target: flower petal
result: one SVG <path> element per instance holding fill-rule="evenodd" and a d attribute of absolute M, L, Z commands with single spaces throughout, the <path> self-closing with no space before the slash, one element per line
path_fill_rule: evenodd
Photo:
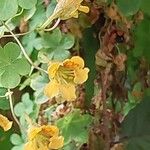
<path fill-rule="evenodd" d="M 84 61 L 81 57 L 77 56 L 73 56 L 71 59 L 67 59 L 63 62 L 63 66 L 67 68 L 74 69 L 79 68 L 83 68 L 84 66 Z"/>
<path fill-rule="evenodd" d="M 55 80 L 51 80 L 53 81 L 49 81 L 51 82 L 47 84 L 44 90 L 44 94 L 50 98 L 52 98 L 58 95 L 59 93 L 59 85 Z"/>
<path fill-rule="evenodd" d="M 3 131 L 8 131 L 12 126 L 12 121 L 10 121 L 7 119 L 8 118 L 0 114 L 0 126 L 5 130 Z"/>
<path fill-rule="evenodd" d="M 64 142 L 64 138 L 61 136 L 52 136 L 54 137 L 50 138 L 50 142 L 49 147 L 51 149 L 58 149 L 63 147 Z"/>
<path fill-rule="evenodd" d="M 77 56 L 73 56 L 70 60 L 71 62 L 75 62 L 73 63 L 78 65 L 78 67 L 83 68 L 84 66 L 84 61 L 81 57 Z"/>
<path fill-rule="evenodd" d="M 60 65 L 61 64 L 57 62 L 55 63 L 50 64 L 50 66 L 48 68 L 48 74 L 50 78 L 54 78 L 55 75 Z"/>
<path fill-rule="evenodd" d="M 29 140 L 33 140 L 35 137 L 42 129 L 43 128 L 39 127 L 31 126 L 33 127 L 29 128 L 28 133 L 28 138 Z"/>
<path fill-rule="evenodd" d="M 66 100 L 70 101 L 74 101 L 76 98 L 75 90 L 76 92 L 75 88 L 75 85 L 71 84 L 67 83 L 69 84 L 61 84 L 60 87 L 60 91 L 62 98 L 64 98 Z"/>
<path fill-rule="evenodd" d="M 81 84 L 85 82 L 88 78 L 88 74 L 89 70 L 88 68 L 83 68 L 85 69 L 76 69 L 75 71 L 75 75 L 74 82 L 77 84 Z"/>
<path fill-rule="evenodd" d="M 50 137 L 54 136 L 58 136 L 59 132 L 59 130 L 56 126 L 50 125 L 43 125 L 42 127 L 42 131 L 45 136 Z"/>
<path fill-rule="evenodd" d="M 27 142 L 24 147 L 24 150 L 37 150 L 35 149 L 36 147 L 34 149 L 33 143 L 31 142 Z"/>
<path fill-rule="evenodd" d="M 87 13 L 89 12 L 89 7 L 80 5 L 81 6 L 77 9 L 82 12 Z"/>
<path fill-rule="evenodd" d="M 62 147 L 64 143 L 64 138 L 62 136 L 58 136 L 59 134 L 59 130 L 56 126 L 52 125 L 45 125 L 41 126 L 31 126 L 33 127 L 29 128 L 28 137 L 28 142 L 25 144 L 24 149 L 25 150 L 49 150 L 49 148 L 52 149 L 58 149 Z"/>
<path fill-rule="evenodd" d="M 78 18 L 79 14 L 78 15 L 78 11 L 75 11 L 72 15 L 73 18 Z"/>

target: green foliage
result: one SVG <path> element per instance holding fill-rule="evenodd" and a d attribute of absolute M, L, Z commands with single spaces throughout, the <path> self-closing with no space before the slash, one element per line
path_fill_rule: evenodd
<path fill-rule="evenodd" d="M 150 15 L 150 1 L 148 0 L 141 0 L 141 8 L 143 12 L 149 15 Z"/>
<path fill-rule="evenodd" d="M 63 147 L 63 150 L 78 150 L 78 147 L 76 143 L 74 142 L 72 142 L 68 144 Z"/>
<path fill-rule="evenodd" d="M 37 76 L 31 80 L 31 85 L 30 85 L 33 90 L 35 90 L 34 97 L 35 95 L 35 102 L 39 104 L 46 103 L 44 102 L 48 101 L 48 96 L 47 98 L 44 94 L 44 88 L 45 86 L 48 82 L 48 78 L 44 76 L 39 75 Z"/>
<path fill-rule="evenodd" d="M 142 11 L 146 14 L 150 15 L 150 11 L 149 7 L 150 9 L 150 4 L 149 0 L 131 0 L 133 1 L 127 0 L 117 0 L 117 5 L 121 12 L 126 16 L 131 16 L 135 14 L 137 14 L 135 13 L 141 9 L 142 9 Z"/>
<path fill-rule="evenodd" d="M 28 93 L 25 93 L 22 97 L 22 102 L 17 103 L 17 104 L 14 109 L 16 116 L 20 117 L 24 115 L 24 114 L 28 114 L 28 116 L 31 112 L 32 114 L 34 104 L 32 100 L 31 101 Z"/>
<path fill-rule="evenodd" d="M 16 14 L 18 9 L 18 5 L 17 0 L 10 0 L 12 1 L 8 0 L 0 0 L 0 20 L 5 20 L 9 19 L 15 15 Z"/>
<path fill-rule="evenodd" d="M 24 0 L 26 1 L 22 0 L 18 0 L 18 4 L 23 8 L 26 9 L 30 9 L 34 7 L 36 5 L 37 1 L 38 0 Z"/>
<path fill-rule="evenodd" d="M 71 18 L 68 20 L 61 20 L 56 29 L 48 32 L 38 29 L 52 14 L 58 2 L 61 2 L 57 0 L 42 1 L 44 0 L 0 0 L 0 44 L 4 47 L 0 47 L 0 109 L 5 115 L 5 111 L 10 109 L 8 93 L 12 98 L 12 102 L 14 105 L 14 112 L 20 123 L 21 127 L 20 133 L 18 126 L 14 125 L 15 131 L 20 134 L 13 134 L 11 130 L 6 133 L 6 138 L 2 131 L 0 131 L 0 149 L 6 149 L 19 150 L 23 150 L 25 142 L 27 142 L 27 133 L 28 125 L 27 116 L 35 123 L 36 121 L 39 125 L 46 124 L 56 124 L 61 132 L 60 135 L 64 136 L 64 145 L 63 150 L 80 150 L 84 143 L 88 145 L 88 149 L 98 150 L 105 149 L 105 145 L 110 144 L 103 138 L 109 134 L 111 141 L 119 137 L 121 142 L 125 145 L 126 150 L 150 150 L 150 117 L 150 100 L 150 45 L 150 0 L 95 0 L 92 2 L 84 1 L 83 4 L 89 6 L 90 11 L 88 15 L 84 13 L 80 13 L 81 7 L 79 9 L 79 18 Z M 66 101 L 61 104 L 57 102 L 62 98 L 60 97 L 50 99 L 44 95 L 44 88 L 50 81 L 46 72 L 51 61 L 60 62 L 76 55 L 81 56 L 85 61 L 85 66 L 90 69 L 87 82 L 83 85 L 76 86 L 76 92 L 77 98 L 75 102 Z M 99 50 L 101 61 L 107 64 L 100 67 L 95 62 L 95 56 Z M 75 7 L 72 3 L 77 1 L 72 1 L 68 6 L 66 5 L 62 11 L 67 12 L 72 16 L 69 6 Z M 123 53 L 128 58 L 124 63 L 121 57 L 116 62 L 116 57 Z M 24 48 L 28 56 L 25 57 L 21 52 L 21 43 Z M 117 133 L 121 120 L 123 120 L 121 128 L 121 134 Z M 124 65 L 124 69 L 117 71 L 117 65 Z M 52 27 L 57 20 L 53 20 L 46 28 Z M 14 33 L 20 42 L 16 41 L 9 30 Z M 104 80 L 100 79 L 104 70 L 106 74 Z M 65 70 L 61 77 L 67 79 Z M 5 116 L 10 115 L 10 120 L 14 120 L 8 111 Z M 105 100 L 101 100 L 106 96 L 106 109 L 104 105 Z M 105 123 L 108 118 L 108 126 L 104 127 Z M 110 133 L 104 133 L 107 127 Z M 64 7 L 64 2 L 59 5 Z M 112 64 L 110 68 L 106 65 Z M 102 82 L 104 87 L 106 90 L 102 88 Z M 8 141 L 10 134 L 12 134 L 10 139 Z M 120 39 L 124 41 L 116 41 Z M 11 93 L 7 92 L 11 89 Z M 105 111 L 109 118 L 105 115 Z M 15 41 L 15 43 L 9 41 Z"/>
<path fill-rule="evenodd" d="M 33 32 L 29 34 L 24 36 L 22 40 L 22 44 L 23 43 L 25 48 L 27 51 L 28 55 L 32 55 L 30 54 L 32 53 L 34 49 L 39 50 L 43 47 L 42 46 L 41 43 L 40 38 L 35 37 L 38 35 L 34 32 Z"/>
<path fill-rule="evenodd" d="M 3 129 L 0 128 L 0 139 L 1 137 L 0 147 L 1 149 L 5 149 L 10 150 L 12 146 L 12 145 L 9 139 L 10 139 L 10 136 L 13 132 L 13 130 L 7 131 L 9 132 L 4 132 Z"/>
<path fill-rule="evenodd" d="M 43 21 L 46 20 L 46 15 L 44 6 L 42 4 L 43 1 L 38 1 L 38 3 L 36 7 L 36 10 L 34 14 L 31 19 L 29 26 L 30 30 L 34 30 L 35 29 L 39 26 L 43 24 L 41 23 L 45 22 Z"/>
<path fill-rule="evenodd" d="M 150 31 L 150 25 L 149 27 L 150 22 L 148 18 L 146 17 L 137 27 L 134 32 L 135 36 L 135 47 L 133 51 L 133 53 L 135 57 L 144 56 L 150 64 L 150 51 L 149 47 L 150 39 L 149 41 Z"/>
<path fill-rule="evenodd" d="M 28 74 L 30 70 L 30 66 L 26 60 L 25 58 L 19 58 L 20 53 L 20 49 L 18 45 L 14 43 L 10 42 L 4 46 L 4 48 L 1 47 L 0 50 L 0 81 L 2 86 L 6 88 L 13 88 L 17 86 L 20 82 L 21 78 L 20 75 L 26 75 Z"/>
<path fill-rule="evenodd" d="M 11 135 L 10 139 L 11 143 L 15 146 L 10 150 L 23 150 L 24 146 L 24 141 L 21 136 L 15 133 Z"/>
<path fill-rule="evenodd" d="M 9 100 L 5 98 L 7 97 L 0 97 L 0 109 L 4 110 L 8 110 L 10 108 L 9 105 Z M 0 96 L 5 96 L 6 92 L 7 92 L 7 89 L 0 87 Z"/>
<path fill-rule="evenodd" d="M 150 125 L 149 127 L 150 121 L 149 117 L 150 113 L 150 108 L 149 110 L 150 102 L 150 97 L 145 97 L 144 100 L 142 100 L 140 104 L 136 105 L 138 106 L 134 108 L 134 109 L 130 111 L 124 120 L 122 124 L 122 129 L 121 136 L 127 139 L 127 143 L 126 148 L 128 150 L 134 150 L 132 149 L 141 150 L 145 150 L 149 149 L 150 145 Z"/>
<path fill-rule="evenodd" d="M 88 107 L 91 102 L 91 100 L 94 95 L 94 84 L 93 80 L 95 79 L 96 73 L 96 68 L 92 67 L 95 65 L 95 54 L 98 48 L 98 43 L 97 39 L 94 38 L 92 32 L 93 34 L 94 30 L 93 28 L 89 28 L 85 30 L 84 35 L 83 42 L 83 46 L 85 50 L 85 58 L 86 64 L 90 69 L 89 76 L 85 86 L 86 92 L 86 106 Z M 89 44 L 90 42 L 90 46 Z"/>
<path fill-rule="evenodd" d="M 69 142 L 74 141 L 78 143 L 82 144 L 86 142 L 87 142 L 88 138 L 88 130 L 92 122 L 92 117 L 88 114 L 84 114 L 83 116 L 79 110 L 74 110 L 74 111 L 70 113 L 66 116 L 65 117 L 60 119 L 57 121 L 57 125 L 60 129 L 65 140 L 65 145 L 71 143 Z"/>
<path fill-rule="evenodd" d="M 117 0 L 117 5 L 118 7 L 125 16 L 129 16 L 133 15 L 139 10 L 141 2 L 141 0 L 131 0 L 133 1 L 129 0 Z"/>
<path fill-rule="evenodd" d="M 38 115 L 39 108 L 30 98 L 29 93 L 26 93 L 22 96 L 21 101 L 22 102 L 17 103 L 14 108 L 14 111 L 17 117 L 18 116 L 20 119 L 20 124 L 21 122 L 22 126 L 27 127 L 28 123 L 27 125 L 26 119 L 26 115 L 30 116 L 34 121 L 37 117 L 37 113 Z"/>
<path fill-rule="evenodd" d="M 129 111 L 135 107 L 141 100 L 141 96 L 140 95 L 142 92 L 142 86 L 140 82 L 139 82 L 135 84 L 131 93 L 129 90 L 128 95 L 128 101 L 124 106 L 124 110 L 123 110 L 125 117 L 129 112 Z M 135 96 L 134 96 L 134 93 L 139 95 Z"/>
<path fill-rule="evenodd" d="M 70 56 L 70 52 L 68 50 L 73 46 L 75 42 L 74 37 L 70 34 L 62 34 L 60 30 L 59 29 L 55 29 L 51 34 L 47 33 L 43 34 L 42 38 L 41 42 L 42 40 L 42 45 L 45 49 L 40 53 L 39 54 L 39 58 L 42 58 L 41 54 L 42 55 L 43 55 L 47 56 L 48 60 L 53 60 L 51 59 L 58 60 L 63 60 L 69 57 Z M 46 61 L 45 63 L 47 63 Z"/>

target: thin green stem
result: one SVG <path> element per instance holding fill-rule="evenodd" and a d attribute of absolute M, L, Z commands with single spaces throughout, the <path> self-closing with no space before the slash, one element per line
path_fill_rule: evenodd
<path fill-rule="evenodd" d="M 28 34 L 34 31 L 29 31 L 24 33 L 15 34 L 15 36 L 23 36 Z M 1 38 L 13 37 L 13 35 L 11 34 L 9 35 L 3 35 Z"/>
<path fill-rule="evenodd" d="M 0 97 L 1 98 L 5 98 L 7 96 L 5 95 L 1 96 Z"/>
<path fill-rule="evenodd" d="M 8 95 L 10 107 L 11 112 L 14 119 L 20 128 L 21 130 L 21 126 L 18 119 L 17 118 L 14 112 L 13 104 L 12 100 L 13 102 L 12 97 L 12 93 L 13 93 L 9 88 L 8 91 L 6 95 Z"/>

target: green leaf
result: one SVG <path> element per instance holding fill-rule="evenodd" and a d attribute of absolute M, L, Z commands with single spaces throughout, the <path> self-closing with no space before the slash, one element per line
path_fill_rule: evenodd
<path fill-rule="evenodd" d="M 5 96 L 4 98 L 0 97 L 0 109 L 4 110 L 8 110 L 10 108 L 9 104 L 9 100 L 8 99 L 7 100 Z M 0 86 L 0 96 L 4 96 L 6 94 L 7 90 L 8 89 L 2 88 Z"/>
<path fill-rule="evenodd" d="M 77 144 L 74 142 L 70 142 L 70 143 L 64 146 L 63 149 L 64 150 L 78 150 L 80 148 L 78 147 L 77 149 Z"/>
<path fill-rule="evenodd" d="M 30 65 L 29 64 L 25 58 L 20 58 L 18 59 L 14 62 L 13 67 L 14 67 L 16 72 L 21 75 L 25 75 L 29 73 L 30 69 Z"/>
<path fill-rule="evenodd" d="M 23 142 L 22 137 L 21 139 L 20 135 L 14 133 L 14 134 L 11 135 L 10 140 L 13 145 L 21 145 Z"/>
<path fill-rule="evenodd" d="M 35 13 L 32 17 L 29 25 L 30 30 L 33 30 L 38 27 L 41 26 L 46 19 L 46 15 L 44 5 L 42 5 L 42 1 L 43 2 L 42 0 L 39 4 L 37 4 L 36 8 L 36 12 Z"/>
<path fill-rule="evenodd" d="M 0 60 L 0 61 L 5 63 L 5 61 L 8 65 L 10 63 L 20 55 L 20 49 L 18 45 L 14 43 L 10 42 L 11 43 L 7 43 L 1 51 Z"/>
<path fill-rule="evenodd" d="M 44 39 L 42 41 L 44 48 L 56 48 L 59 44 L 62 38 L 61 32 L 58 28 L 54 30 L 53 31 L 51 34 L 47 33 L 44 34 L 42 39 Z"/>
<path fill-rule="evenodd" d="M 150 98 L 150 88 L 146 88 L 144 91 L 144 95 L 147 96 L 149 96 Z"/>
<path fill-rule="evenodd" d="M 62 49 L 61 50 L 58 46 L 58 48 L 54 49 L 56 50 L 48 49 L 45 51 L 47 53 L 47 57 L 51 60 L 53 59 L 56 60 L 61 61 L 68 58 L 70 56 L 70 52 L 68 50 Z"/>
<path fill-rule="evenodd" d="M 42 44 L 45 49 L 44 49 L 39 53 L 39 57 L 41 62 L 46 62 L 44 61 L 48 59 L 51 60 L 56 60 L 60 61 L 61 59 L 61 61 L 69 57 L 70 56 L 70 52 L 68 50 L 73 47 L 73 46 L 75 42 L 74 36 L 73 36 L 70 34 L 62 34 L 60 30 L 58 28 L 54 30 L 51 34 L 47 33 L 43 35 L 42 40 Z M 43 61 L 42 59 L 43 57 Z"/>
<path fill-rule="evenodd" d="M 21 80 L 20 76 L 18 76 L 20 75 L 16 73 L 14 69 L 13 71 L 13 68 L 9 67 L 8 66 L 3 74 L 2 74 L 0 79 L 1 81 L 2 86 L 6 88 L 13 88 L 17 86 L 17 84 L 18 86 Z"/>
<path fill-rule="evenodd" d="M 32 99 L 31 101 L 28 93 L 25 93 L 22 97 L 22 102 L 19 102 L 19 103 L 15 105 L 14 110 L 15 113 L 18 117 L 24 115 L 24 114 L 28 114 L 28 115 L 33 112 L 33 109 L 34 105 Z"/>
<path fill-rule="evenodd" d="M 29 34 L 28 34 L 24 36 L 23 35 L 22 42 L 23 43 L 25 50 L 26 48 L 26 50 L 28 54 L 28 55 L 32 55 L 31 54 L 34 49 L 34 44 L 33 43 L 35 42 L 33 42 L 36 38 L 36 34 L 37 33 L 33 32 Z"/>
<path fill-rule="evenodd" d="M 44 102 L 48 101 L 48 96 L 47 98 L 44 94 L 44 88 L 49 81 L 47 77 L 40 75 L 36 77 L 31 80 L 31 85 L 30 85 L 33 90 L 35 90 L 34 97 L 35 95 L 35 102 L 39 104 L 46 103 Z"/>
<path fill-rule="evenodd" d="M 35 98 L 35 102 L 38 104 L 42 104 L 48 101 L 50 99 L 48 97 L 44 95 L 44 89 L 40 90 L 39 90 L 34 93 Z"/>
<path fill-rule="evenodd" d="M 11 150 L 24 150 L 24 144 L 18 146 L 14 146 Z"/>
<path fill-rule="evenodd" d="M 19 56 L 20 52 L 20 49 L 18 45 L 14 43 L 9 43 L 5 45 L 4 50 L 6 52 L 3 52 L 7 55 L 5 56 L 8 57 L 11 63 L 12 60 L 13 62 L 14 60 L 15 59 Z"/>
<path fill-rule="evenodd" d="M 30 9 L 34 7 L 36 5 L 37 1 L 38 0 L 18 0 L 19 5 L 23 8 L 26 9 Z"/>
<path fill-rule="evenodd" d="M 18 115 L 18 117 L 24 115 L 25 111 L 25 107 L 23 103 L 21 102 L 19 102 L 19 103 L 15 105 L 14 110 L 14 111 L 17 117 Z"/>
<path fill-rule="evenodd" d="M 136 82 L 133 88 L 133 92 L 134 91 L 140 92 L 142 90 L 142 86 L 141 82 L 137 82 L 137 84 Z"/>
<path fill-rule="evenodd" d="M 6 20 L 13 17 L 13 15 L 14 17 L 17 12 L 18 8 L 17 0 L 0 0 L 0 20 Z"/>
<path fill-rule="evenodd" d="M 147 14 L 150 15 L 150 1 L 148 0 L 142 0 L 141 7 L 142 11 Z"/>
<path fill-rule="evenodd" d="M 85 104 L 86 102 L 86 107 L 89 107 L 91 103 L 91 99 L 93 98 L 94 94 L 94 84 L 93 80 L 94 82 L 96 75 L 96 68 L 92 66 L 95 66 L 95 54 L 97 51 L 99 47 L 99 43 L 97 39 L 94 37 L 93 32 L 97 32 L 92 28 L 87 28 L 84 32 L 83 37 L 84 37 L 82 42 L 83 44 L 84 51 L 85 55 L 85 64 L 90 70 L 88 77 L 88 79 L 85 84 L 86 95 L 86 99 Z"/>
<path fill-rule="evenodd" d="M 139 62 L 137 58 L 133 56 L 133 51 L 135 50 L 132 51 L 128 53 L 127 66 L 128 76 L 129 80 L 127 80 L 127 84 L 129 85 L 127 85 L 130 89 L 130 82 L 133 81 L 137 80 L 137 76 L 139 67 Z"/>
<path fill-rule="evenodd" d="M 75 42 L 74 36 L 70 34 L 67 34 L 63 35 L 63 37 L 60 43 L 60 46 L 59 47 L 63 49 L 68 49 L 72 48 Z"/>
<path fill-rule="evenodd" d="M 32 100 L 30 98 L 29 93 L 25 93 L 22 97 L 22 102 L 25 107 L 25 112 L 28 114 L 32 113 L 33 111 L 34 104 Z"/>
<path fill-rule="evenodd" d="M 37 72 L 35 73 L 31 74 L 33 75 L 27 76 L 29 77 L 25 80 L 23 80 L 25 81 L 21 83 L 19 89 L 21 91 L 26 87 L 30 85 L 32 79 L 39 75 L 39 73 Z"/>
<path fill-rule="evenodd" d="M 5 45 L 4 48 L 0 48 L 0 81 L 3 87 L 8 88 L 13 88 L 17 86 L 20 82 L 21 78 L 20 75 L 25 75 L 29 73 L 30 71 L 30 66 L 27 61 L 23 58 L 19 58 L 20 53 L 20 49 L 18 45 L 14 43 L 10 42 Z"/>
<path fill-rule="evenodd" d="M 30 21 L 28 20 L 31 19 L 34 14 L 36 10 L 36 7 L 31 8 L 33 9 L 27 9 L 21 10 L 22 13 L 21 14 L 16 16 L 17 17 L 12 18 L 11 23 L 12 21 L 12 24 L 16 26 L 20 26 L 20 22 L 22 19 L 22 17 L 25 22 L 26 22 Z"/>
<path fill-rule="evenodd" d="M 43 48 L 42 45 L 41 38 L 37 38 L 36 36 L 38 35 L 34 32 L 33 32 L 29 34 L 24 36 L 22 39 L 22 44 L 23 42 L 24 47 L 27 51 L 28 55 L 32 55 L 31 54 L 35 48 L 36 49 L 39 50 Z"/>
<path fill-rule="evenodd" d="M 138 104 L 135 108 L 131 110 L 125 118 L 122 124 L 121 135 L 121 137 L 125 137 L 126 140 L 127 138 L 127 142 L 126 149 L 129 150 L 146 150 L 150 149 L 150 118 L 149 120 L 150 112 L 150 108 L 149 110 L 150 102 L 150 97 L 147 97 L 143 99 L 140 104 Z"/>
<path fill-rule="evenodd" d="M 141 2 L 141 0 L 117 0 L 116 2 L 118 7 L 125 16 L 128 16 L 133 15 L 139 10 Z"/>
<path fill-rule="evenodd" d="M 145 17 L 145 18 L 137 27 L 134 32 L 135 42 L 135 48 L 133 49 L 133 53 L 135 57 L 139 57 L 144 56 L 150 64 L 150 50 L 149 46 L 150 40 L 149 35 L 150 37 L 150 22 L 149 18 Z"/>
<path fill-rule="evenodd" d="M 60 119 L 57 121 L 57 125 L 62 133 L 63 137 L 64 135 L 65 142 L 64 140 L 65 145 L 72 141 L 73 140 L 82 144 L 83 143 L 87 142 L 88 136 L 88 129 L 90 125 L 92 122 L 92 118 L 91 116 L 87 114 L 81 115 L 80 111 L 78 110 L 76 110 L 70 113 L 66 116 L 65 117 Z"/>
<path fill-rule="evenodd" d="M 3 139 L 0 143 L 0 147 L 3 149 L 10 150 L 12 147 L 12 145 L 10 141 L 10 135 L 13 134 L 14 130 L 13 132 L 12 129 L 6 132 L 5 133 L 1 127 L 0 129 L 0 135 L 2 139 L 3 137 Z"/>
<path fill-rule="evenodd" d="M 123 113 L 125 117 L 130 111 L 131 110 L 136 106 L 136 103 L 127 102 L 124 107 L 123 109 Z"/>
<path fill-rule="evenodd" d="M 56 60 L 63 60 L 67 59 L 70 55 L 70 52 L 68 50 L 62 49 L 54 49 L 56 50 L 51 53 L 53 59 Z"/>

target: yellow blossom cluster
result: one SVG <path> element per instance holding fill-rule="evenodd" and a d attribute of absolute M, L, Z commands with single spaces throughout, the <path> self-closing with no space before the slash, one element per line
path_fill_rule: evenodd
<path fill-rule="evenodd" d="M 53 150 L 55 149 L 56 150 L 63 147 L 64 142 L 64 138 L 61 136 L 59 136 L 59 130 L 56 126 L 50 125 L 44 125 L 42 126 L 38 126 L 40 127 L 34 126 L 33 125 L 30 129 L 29 127 L 28 134 L 28 141 L 25 145 L 24 150 L 49 150 L 53 149 Z"/>
<path fill-rule="evenodd" d="M 45 90 L 45 95 L 46 95 L 51 98 L 55 97 L 59 97 L 63 99 L 63 100 L 72 101 L 76 99 L 76 88 L 75 90 L 76 85 L 84 83 L 87 80 L 88 76 L 89 69 L 88 68 L 84 68 L 84 61 L 81 57 L 77 56 L 74 56 L 70 59 L 66 59 L 65 61 L 61 62 L 55 62 L 50 64 L 48 68 L 48 73 L 50 80 L 50 82 L 46 85 Z"/>

